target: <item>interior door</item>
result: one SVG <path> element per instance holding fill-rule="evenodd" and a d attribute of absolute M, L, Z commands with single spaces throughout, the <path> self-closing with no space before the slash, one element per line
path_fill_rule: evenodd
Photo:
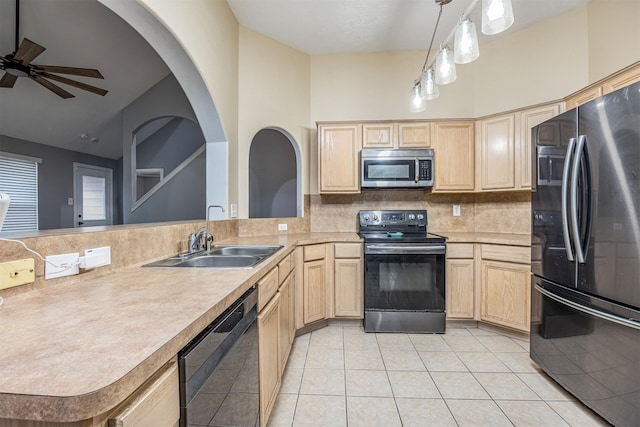
<path fill-rule="evenodd" d="M 74 163 L 74 226 L 79 227 L 113 225 L 113 171 L 110 169 L 86 164 Z"/>

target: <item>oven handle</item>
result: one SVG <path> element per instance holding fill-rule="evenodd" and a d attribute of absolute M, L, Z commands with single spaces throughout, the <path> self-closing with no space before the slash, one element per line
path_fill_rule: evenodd
<path fill-rule="evenodd" d="M 382 245 L 377 245 L 373 244 L 365 246 L 365 254 L 373 253 L 378 254 L 400 254 L 407 253 L 416 254 L 414 253 L 423 254 L 444 254 L 446 250 L 446 245 L 416 245 L 404 246 Z"/>

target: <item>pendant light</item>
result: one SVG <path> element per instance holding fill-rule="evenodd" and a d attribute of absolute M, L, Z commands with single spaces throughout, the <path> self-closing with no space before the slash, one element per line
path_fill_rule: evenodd
<path fill-rule="evenodd" d="M 418 83 L 413 86 L 412 91 L 410 106 L 410 112 L 415 112 L 413 113 L 425 111 L 426 109 L 425 99 L 422 97 L 421 92 L 420 84 Z"/>
<path fill-rule="evenodd" d="M 436 84 L 443 85 L 451 83 L 455 81 L 457 77 L 456 72 L 456 68 L 451 49 L 446 46 L 441 48 L 436 58 L 435 79 Z"/>
<path fill-rule="evenodd" d="M 461 22 L 455 32 L 454 51 L 454 59 L 456 64 L 464 64 L 469 63 L 479 57 L 479 51 L 478 42 L 475 24 L 468 18 Z"/>
<path fill-rule="evenodd" d="M 435 83 L 434 72 L 433 68 L 430 68 L 424 72 L 422 76 L 420 85 L 421 87 L 421 93 L 422 97 L 426 100 L 432 100 L 438 98 L 439 94 L 439 90 L 437 84 Z"/>
<path fill-rule="evenodd" d="M 482 31 L 484 34 L 491 35 L 502 32 L 509 28 L 514 23 L 514 17 L 512 7 L 511 0 L 482 0 Z"/>

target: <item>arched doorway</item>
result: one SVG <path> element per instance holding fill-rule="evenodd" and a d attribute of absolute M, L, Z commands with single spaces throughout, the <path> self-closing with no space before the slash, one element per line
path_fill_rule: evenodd
<path fill-rule="evenodd" d="M 264 128 L 257 133 L 252 140 L 249 156 L 249 218 L 256 218 L 293 217 L 302 216 L 301 189 L 301 159 L 298 145 L 290 134 L 281 128 Z"/>

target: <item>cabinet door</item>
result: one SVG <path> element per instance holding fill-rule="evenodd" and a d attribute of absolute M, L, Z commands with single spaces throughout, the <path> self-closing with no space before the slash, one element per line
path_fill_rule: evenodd
<path fill-rule="evenodd" d="M 325 260 L 323 259 L 304 263 L 303 294 L 303 321 L 305 325 L 326 318 L 326 279 Z"/>
<path fill-rule="evenodd" d="M 526 265 L 504 262 L 482 260 L 481 309 L 481 319 L 485 321 L 527 332 L 529 331 L 530 302 L 530 267 Z"/>
<path fill-rule="evenodd" d="M 474 319 L 474 259 L 448 259 L 446 267 L 446 300 L 447 318 L 456 319 Z"/>
<path fill-rule="evenodd" d="M 516 180 L 516 188 L 531 188 L 532 170 L 532 157 L 535 144 L 532 144 L 532 136 L 531 132 L 532 128 L 559 114 L 560 112 L 560 104 L 549 105 L 522 111 L 520 117 L 520 133 L 519 142 L 516 146 L 516 165 L 517 169 Z"/>
<path fill-rule="evenodd" d="M 431 123 L 425 122 L 420 122 L 416 123 L 402 123 L 398 125 L 399 140 L 398 145 L 399 148 L 426 148 L 431 147 Z"/>
<path fill-rule="evenodd" d="M 474 124 L 470 122 L 452 122 L 450 123 L 434 123 L 435 167 L 435 181 L 434 192 L 450 192 L 473 191 L 475 171 L 474 162 Z"/>
<path fill-rule="evenodd" d="M 335 317 L 349 317 L 362 318 L 364 313 L 363 302 L 364 297 L 362 264 L 361 259 L 336 259 L 334 262 L 335 291 L 334 295 Z"/>
<path fill-rule="evenodd" d="M 281 377 L 279 367 L 279 319 L 280 293 L 277 293 L 266 306 L 258 315 L 259 363 L 260 416 L 260 426 L 266 426 L 270 414 L 273 408 L 281 382 Z"/>
<path fill-rule="evenodd" d="M 585 89 L 567 98 L 566 99 L 566 110 L 570 110 L 576 107 L 603 95 L 602 86 L 597 86 L 589 88 Z"/>
<path fill-rule="evenodd" d="M 632 68 L 613 77 L 604 82 L 602 90 L 602 94 L 607 94 L 636 82 L 640 81 L 640 66 L 635 66 L 637 67 Z"/>
<path fill-rule="evenodd" d="M 319 147 L 319 193 L 360 193 L 359 157 L 361 125 L 350 125 L 328 126 L 321 125 L 318 129 Z"/>
<path fill-rule="evenodd" d="M 362 148 L 377 148 L 381 149 L 386 148 L 394 148 L 394 125 L 391 123 L 384 123 L 380 124 L 363 124 L 363 135 Z"/>
<path fill-rule="evenodd" d="M 288 279 L 290 281 L 289 290 L 289 348 L 291 349 L 295 336 L 296 332 L 296 272 L 294 269 L 291 273 Z"/>
<path fill-rule="evenodd" d="M 515 189 L 515 114 L 508 115 L 480 121 L 479 138 L 479 144 L 480 150 L 478 168 L 479 168 L 480 190 L 490 190 Z"/>
<path fill-rule="evenodd" d="M 282 374 L 290 352 L 291 346 L 290 334 L 291 324 L 294 320 L 291 316 L 291 301 L 292 277 L 290 274 L 280 287 L 279 291 L 280 295 L 279 320 L 279 333 L 278 337 L 279 345 L 279 370 L 281 376 Z"/>

